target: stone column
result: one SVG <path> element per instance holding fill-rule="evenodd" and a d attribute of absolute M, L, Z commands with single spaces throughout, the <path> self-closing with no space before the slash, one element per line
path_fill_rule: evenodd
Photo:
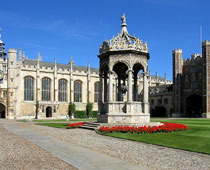
<path fill-rule="evenodd" d="M 149 108 L 148 105 L 149 107 L 148 102 L 148 86 L 147 73 L 144 72 L 143 75 L 144 79 L 143 86 L 143 91 L 144 89 L 143 93 L 143 97 L 144 109 L 144 113 L 148 113 L 149 112 Z"/>
<path fill-rule="evenodd" d="M 70 85 L 69 83 L 70 87 L 70 103 L 73 103 L 74 101 L 74 89 L 73 85 L 74 87 L 73 76 L 73 61 L 71 56 L 70 65 Z"/>
<path fill-rule="evenodd" d="M 134 95 L 134 101 L 138 101 L 138 94 L 137 81 L 138 78 L 137 77 L 138 73 L 134 73 L 134 93 L 133 91 Z"/>
<path fill-rule="evenodd" d="M 121 101 L 121 78 L 119 74 L 118 77 L 118 101 Z"/>
<path fill-rule="evenodd" d="M 99 77 L 100 75 L 99 88 L 99 102 L 101 103 L 103 100 L 103 75 L 101 72 L 100 74 Z"/>
<path fill-rule="evenodd" d="M 128 70 L 128 101 L 131 102 L 132 100 L 132 70 Z"/>
<path fill-rule="evenodd" d="M 151 72 L 149 72 L 149 86 L 153 85 L 152 84 L 151 79 L 152 81 L 151 76 Z"/>
<path fill-rule="evenodd" d="M 104 76 L 104 102 L 107 102 L 107 73 L 105 73 Z"/>
<path fill-rule="evenodd" d="M 111 70 L 109 73 L 109 102 L 113 101 L 113 74 Z"/>
<path fill-rule="evenodd" d="M 90 69 L 90 63 L 88 62 L 87 76 L 87 103 L 91 102 L 90 101 L 91 90 L 89 89 L 91 88 L 90 84 L 91 80 L 90 75 L 91 74 Z"/>

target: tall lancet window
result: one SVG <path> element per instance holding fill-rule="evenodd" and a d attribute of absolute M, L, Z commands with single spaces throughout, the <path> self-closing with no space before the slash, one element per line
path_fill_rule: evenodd
<path fill-rule="evenodd" d="M 50 101 L 51 99 L 51 80 L 48 78 L 43 78 L 42 81 L 42 101 Z"/>
<path fill-rule="evenodd" d="M 82 102 L 82 82 L 78 80 L 76 81 L 74 81 L 74 102 Z"/>
<path fill-rule="evenodd" d="M 58 90 L 59 90 L 58 93 L 58 100 L 62 102 L 67 102 L 67 80 L 63 79 L 61 79 L 60 81 L 59 79 Z"/>
<path fill-rule="evenodd" d="M 27 101 L 33 101 L 34 99 L 34 78 L 30 76 L 28 76 L 24 78 L 24 100 Z"/>
<path fill-rule="evenodd" d="M 98 102 L 99 100 L 99 82 L 96 82 L 94 85 L 94 102 Z"/>

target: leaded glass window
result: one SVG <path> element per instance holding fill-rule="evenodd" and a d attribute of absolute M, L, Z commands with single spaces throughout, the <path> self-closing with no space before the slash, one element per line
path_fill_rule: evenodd
<path fill-rule="evenodd" d="M 67 102 L 67 80 L 61 79 L 60 81 L 59 79 L 59 83 L 58 87 L 59 85 L 58 90 L 59 90 L 58 93 L 58 100 L 62 102 Z"/>
<path fill-rule="evenodd" d="M 51 80 L 48 78 L 43 78 L 42 81 L 42 101 L 50 101 L 51 99 Z"/>
<path fill-rule="evenodd" d="M 94 102 L 98 102 L 99 100 L 99 82 L 96 82 L 94 86 Z"/>
<path fill-rule="evenodd" d="M 82 102 L 82 82 L 78 80 L 76 81 L 74 81 L 74 102 Z"/>
<path fill-rule="evenodd" d="M 28 76 L 24 78 L 24 100 L 27 101 L 33 101 L 34 99 L 34 78 L 29 76 Z"/>

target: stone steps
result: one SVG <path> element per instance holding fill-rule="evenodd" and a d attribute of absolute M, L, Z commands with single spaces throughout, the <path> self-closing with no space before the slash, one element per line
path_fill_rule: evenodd
<path fill-rule="evenodd" d="M 95 130 L 99 125 L 100 127 L 100 123 L 92 122 L 87 123 L 85 124 L 80 126 L 79 128 L 80 128 L 91 130 Z"/>

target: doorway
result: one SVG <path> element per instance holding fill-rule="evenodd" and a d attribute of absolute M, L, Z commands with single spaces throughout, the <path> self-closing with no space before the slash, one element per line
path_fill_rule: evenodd
<path fill-rule="evenodd" d="M 46 109 L 46 117 L 52 117 L 52 109 L 49 105 Z"/>
<path fill-rule="evenodd" d="M 186 98 L 186 115 L 189 117 L 201 117 L 202 113 L 202 97 L 199 95 L 193 94 Z"/>
<path fill-rule="evenodd" d="M 0 104 L 0 118 L 6 118 L 5 111 L 5 107 L 1 102 Z"/>

